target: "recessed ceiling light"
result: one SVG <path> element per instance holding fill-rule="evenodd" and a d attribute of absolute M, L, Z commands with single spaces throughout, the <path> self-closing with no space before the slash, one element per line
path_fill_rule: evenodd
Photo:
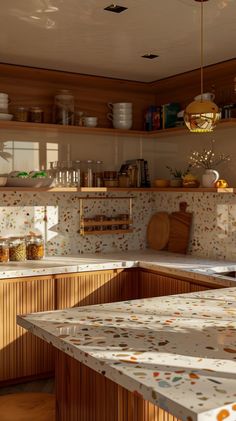
<path fill-rule="evenodd" d="M 142 58 L 150 59 L 154 59 L 160 57 L 158 55 L 150 53 L 148 53 L 144 55 L 143 54 Z"/>
<path fill-rule="evenodd" d="M 106 7 L 106 8 L 103 9 L 110 12 L 119 13 L 120 13 L 128 9 L 127 8 L 127 7 L 120 6 L 115 4 L 111 4 L 111 5 Z"/>

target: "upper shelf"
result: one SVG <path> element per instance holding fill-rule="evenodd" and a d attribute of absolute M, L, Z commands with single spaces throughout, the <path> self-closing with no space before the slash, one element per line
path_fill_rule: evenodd
<path fill-rule="evenodd" d="M 97 127 L 93 128 L 77 126 L 69 126 L 52 124 L 42 123 L 19 122 L 15 121 L 0 121 L 0 129 L 9 130 L 17 130 L 24 131 L 28 130 L 39 131 L 58 133 L 65 133 L 86 134 L 91 135 L 95 134 L 100 135 L 105 135 L 127 137 L 147 137 L 156 138 L 164 136 L 168 136 L 186 134 L 191 134 L 186 127 L 179 127 L 160 130 L 148 132 L 147 131 L 129 130 L 125 130 L 110 128 L 103 128 Z M 236 118 L 233 119 L 221 120 L 218 125 L 216 130 L 219 129 L 236 127 Z"/>
<path fill-rule="evenodd" d="M 125 192 L 172 192 L 185 193 L 189 192 L 200 193 L 236 193 L 236 187 L 222 188 L 205 188 L 201 187 L 195 188 L 182 188 L 184 187 L 174 188 L 169 187 L 163 188 L 158 188 L 154 187 L 148 188 L 119 188 L 121 187 L 113 188 L 101 187 L 97 188 L 93 187 L 83 187 L 79 188 L 71 187 L 42 188 L 22 187 L 0 187 L 0 192 L 31 192 L 36 193 L 40 192 L 57 193 L 94 193 Z"/>

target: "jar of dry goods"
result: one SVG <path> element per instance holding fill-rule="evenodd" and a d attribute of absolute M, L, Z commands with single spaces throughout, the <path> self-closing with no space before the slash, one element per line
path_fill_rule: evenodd
<path fill-rule="evenodd" d="M 26 242 L 26 246 L 27 260 L 39 260 L 43 258 L 44 256 L 44 243 L 43 239 L 41 235 L 37 236 L 31 236 L 27 237 Z"/>
<path fill-rule="evenodd" d="M 54 123 L 64 125 L 74 125 L 74 111 L 75 113 L 74 104 L 74 97 L 71 92 L 72 91 L 66 90 L 60 90 L 55 97 L 54 102 Z"/>
<path fill-rule="evenodd" d="M 29 110 L 29 118 L 30 122 L 39 123 L 43 123 L 44 113 L 43 109 L 42 109 L 39 107 L 31 107 Z"/>
<path fill-rule="evenodd" d="M 28 108 L 23 106 L 17 106 L 14 113 L 14 120 L 16 121 L 23 122 L 27 122 L 28 120 Z"/>
<path fill-rule="evenodd" d="M 25 238 L 23 237 L 12 237 L 9 242 L 9 257 L 10 261 L 25 261 L 26 259 L 26 245 Z"/>
<path fill-rule="evenodd" d="M 0 263 L 5 263 L 9 261 L 9 250 L 8 239 L 4 238 L 0 238 Z"/>

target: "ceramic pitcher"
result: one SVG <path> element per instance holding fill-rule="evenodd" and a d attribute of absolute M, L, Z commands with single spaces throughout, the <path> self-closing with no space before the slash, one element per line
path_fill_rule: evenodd
<path fill-rule="evenodd" d="M 215 182 L 218 181 L 219 177 L 219 175 L 218 171 L 211 169 L 207 169 L 203 175 L 202 178 L 202 186 L 205 187 L 209 187 L 207 188 L 213 187 L 215 186 Z"/>

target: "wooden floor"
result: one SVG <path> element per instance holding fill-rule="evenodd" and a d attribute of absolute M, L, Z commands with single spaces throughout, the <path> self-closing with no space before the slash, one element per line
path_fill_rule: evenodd
<path fill-rule="evenodd" d="M 12 386 L 6 387 L 0 387 L 0 395 L 10 394 L 12 393 L 33 392 L 54 393 L 54 379 L 49 379 L 45 380 L 42 380 L 20 384 Z"/>

